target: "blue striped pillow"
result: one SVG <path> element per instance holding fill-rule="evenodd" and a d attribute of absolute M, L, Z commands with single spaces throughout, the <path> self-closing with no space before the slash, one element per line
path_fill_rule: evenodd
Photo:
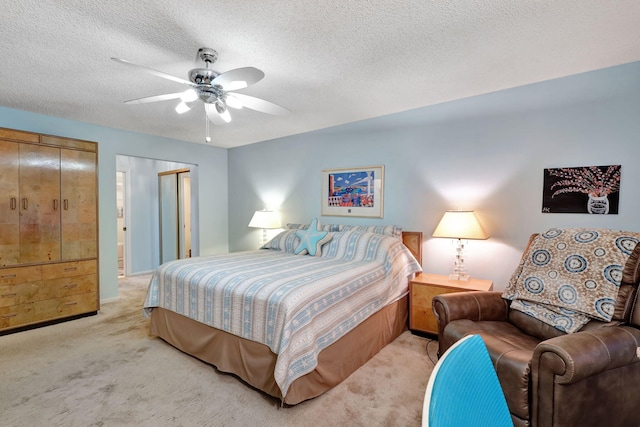
<path fill-rule="evenodd" d="M 363 226 L 357 225 L 327 224 L 321 226 L 321 231 L 333 232 L 354 230 L 379 234 L 391 236 L 399 239 L 402 235 L 402 227 L 398 225 Z M 288 223 L 287 227 L 294 230 L 299 229 L 307 229 L 309 224 Z"/>
<path fill-rule="evenodd" d="M 300 240 L 295 234 L 295 230 L 285 230 L 277 235 L 272 239 L 261 247 L 261 249 L 265 249 L 280 250 L 286 252 L 293 253 L 299 244 Z"/>

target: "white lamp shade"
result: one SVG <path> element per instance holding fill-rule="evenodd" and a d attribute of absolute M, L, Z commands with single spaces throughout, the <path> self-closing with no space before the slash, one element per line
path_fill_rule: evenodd
<path fill-rule="evenodd" d="M 272 211 L 264 210 L 259 211 L 255 211 L 255 212 L 248 226 L 254 228 L 272 229 L 281 228 L 281 219 L 279 213 Z"/>
<path fill-rule="evenodd" d="M 433 237 L 460 239 L 478 239 L 483 240 L 489 237 L 483 229 L 476 217 L 473 211 L 446 211 L 433 233 Z"/>

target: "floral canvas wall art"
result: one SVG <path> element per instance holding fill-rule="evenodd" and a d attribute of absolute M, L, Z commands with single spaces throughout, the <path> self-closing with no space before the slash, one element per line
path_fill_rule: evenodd
<path fill-rule="evenodd" d="M 609 165 L 604 166 L 572 167 L 564 168 L 544 169 L 543 198 L 542 213 L 578 213 L 601 214 L 618 214 L 619 195 L 621 174 L 621 165 Z"/>

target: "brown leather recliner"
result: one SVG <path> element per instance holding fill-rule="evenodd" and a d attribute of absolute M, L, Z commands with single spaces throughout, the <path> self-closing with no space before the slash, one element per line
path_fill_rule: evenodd
<path fill-rule="evenodd" d="M 479 334 L 485 341 L 503 390 L 515 426 L 551 426 L 556 427 L 597 426 L 640 426 L 640 299 L 637 294 L 640 277 L 640 244 L 638 244 L 623 268 L 623 276 L 615 307 L 615 313 L 611 322 L 592 320 L 576 333 L 567 334 L 519 311 L 510 309 L 510 301 L 502 298 L 502 292 L 471 292 L 444 294 L 433 298 L 433 309 L 439 323 L 438 337 L 439 345 L 438 356 L 442 355 L 456 341 L 469 334 Z"/>

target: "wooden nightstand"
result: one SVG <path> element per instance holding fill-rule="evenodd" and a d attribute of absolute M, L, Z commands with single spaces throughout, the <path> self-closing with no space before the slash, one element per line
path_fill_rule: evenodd
<path fill-rule="evenodd" d="M 488 280 L 482 280 L 471 278 L 467 281 L 449 280 L 448 276 L 433 274 L 426 274 L 422 273 L 417 275 L 409 284 L 410 298 L 410 329 L 413 331 L 434 334 L 438 334 L 438 324 L 432 309 L 432 300 L 434 296 L 447 293 L 471 291 L 491 291 L 493 288 L 493 282 Z"/>

